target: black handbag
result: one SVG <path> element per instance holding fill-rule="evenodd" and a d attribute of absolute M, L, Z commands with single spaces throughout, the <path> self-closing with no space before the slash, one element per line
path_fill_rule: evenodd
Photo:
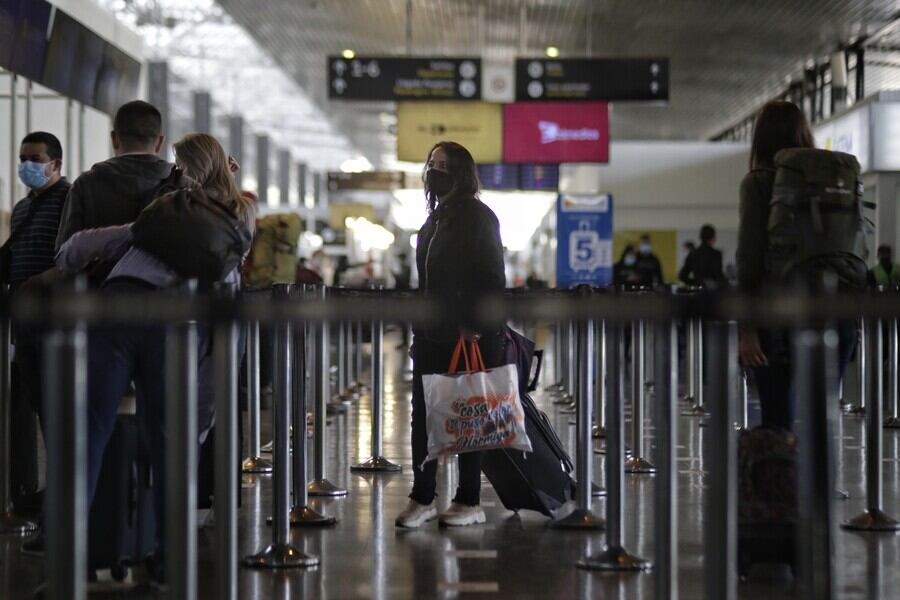
<path fill-rule="evenodd" d="M 251 234 L 232 209 L 206 194 L 202 189 L 183 188 L 157 198 L 141 212 L 132 227 L 133 245 L 153 255 L 186 279 L 197 279 L 203 285 L 209 285 L 223 279 L 240 264 L 251 245 Z"/>

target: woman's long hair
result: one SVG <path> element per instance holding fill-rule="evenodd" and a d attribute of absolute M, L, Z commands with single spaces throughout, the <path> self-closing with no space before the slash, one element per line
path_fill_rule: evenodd
<path fill-rule="evenodd" d="M 194 132 L 187 134 L 173 145 L 177 161 L 186 176 L 209 196 L 231 208 L 252 234 L 255 229 L 255 205 L 240 193 L 228 163 L 228 157 L 220 143 L 212 136 L 204 133 Z"/>
<path fill-rule="evenodd" d="M 773 101 L 766 104 L 761 111 L 755 122 L 750 157 L 750 169 L 769 169 L 774 168 L 774 157 L 778 151 L 788 148 L 815 148 L 815 142 L 806 118 L 801 109 L 793 103 L 784 101 Z"/>
<path fill-rule="evenodd" d="M 426 157 L 426 165 L 423 171 L 423 182 L 425 182 L 425 195 L 429 214 L 434 211 L 438 203 L 438 199 L 435 193 L 428 188 L 425 175 L 428 169 L 427 164 L 436 148 L 442 148 L 447 156 L 447 171 L 454 181 L 453 189 L 440 201 L 470 198 L 476 198 L 480 190 L 480 183 L 475 162 L 471 154 L 464 146 L 452 141 L 441 141 L 433 146 Z"/>

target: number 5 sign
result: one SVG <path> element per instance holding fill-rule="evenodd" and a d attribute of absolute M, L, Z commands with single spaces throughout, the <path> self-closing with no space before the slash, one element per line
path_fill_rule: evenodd
<path fill-rule="evenodd" d="M 610 195 L 580 195 L 560 194 L 557 204 L 557 287 L 567 287 L 579 284 L 588 284 L 602 286 L 612 284 L 612 199 Z"/>

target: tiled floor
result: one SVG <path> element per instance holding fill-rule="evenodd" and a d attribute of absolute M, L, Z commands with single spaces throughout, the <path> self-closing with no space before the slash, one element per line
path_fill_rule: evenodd
<path fill-rule="evenodd" d="M 650 574 L 614 575 L 580 571 L 574 567 L 576 560 L 601 548 L 604 534 L 550 530 L 544 517 L 530 512 L 517 516 L 503 508 L 487 482 L 483 496 L 489 521 L 484 525 L 446 531 L 431 523 L 416 531 L 395 530 L 393 519 L 405 504 L 410 485 L 408 431 L 410 386 L 402 380 L 400 352 L 391 352 L 386 365 L 385 455 L 405 465 L 402 475 L 352 476 L 348 466 L 369 454 L 370 411 L 365 396 L 347 417 L 336 417 L 329 431 L 329 478 L 350 490 L 348 498 L 314 503 L 317 508 L 341 519 L 333 528 L 292 531 L 294 544 L 321 557 L 321 565 L 314 571 L 269 572 L 240 569 L 241 598 L 401 598 L 424 599 L 466 596 L 517 598 L 651 598 L 654 584 Z M 704 455 L 701 451 L 705 431 L 695 419 L 679 418 L 679 586 L 681 599 L 702 598 Z M 892 534 L 854 534 L 840 531 L 837 538 L 837 586 L 839 599 L 900 598 L 900 537 Z M 626 480 L 626 545 L 631 551 L 651 559 L 653 554 L 653 477 L 627 475 Z M 865 427 L 859 419 L 844 416 L 841 485 L 852 497 L 837 506 L 841 520 L 860 511 L 864 504 L 861 435 Z M 42 579 L 43 561 L 18 554 L 18 539 L 0 539 L 0 598 L 27 598 Z M 271 478 L 257 477 L 255 486 L 245 489 L 240 520 L 240 553 L 252 553 L 266 544 L 271 531 L 264 523 L 271 510 Z M 895 516 L 900 515 L 900 430 L 885 431 L 885 508 Z M 767 577 L 739 585 L 741 598 L 781 599 L 794 596 L 790 579 Z M 212 575 L 213 529 L 201 530 L 200 598 L 214 598 Z M 541 398 L 564 441 L 571 444 L 574 432 L 569 415 L 561 415 Z M 152 591 L 121 591 L 107 584 L 91 594 L 105 598 L 154 598 Z M 440 503 L 449 501 L 455 477 L 451 463 L 439 468 Z M 603 458 L 595 456 L 594 473 L 602 478 Z M 595 512 L 604 513 L 604 501 L 595 502 Z M 394 348 L 390 338 L 385 347 Z"/>

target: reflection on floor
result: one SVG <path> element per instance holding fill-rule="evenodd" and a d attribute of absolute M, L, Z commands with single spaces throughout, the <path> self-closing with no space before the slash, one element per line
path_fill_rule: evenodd
<path fill-rule="evenodd" d="M 535 513 L 514 514 L 504 509 L 486 480 L 483 498 L 489 521 L 485 525 L 459 529 L 441 529 L 433 522 L 416 531 L 395 530 L 393 519 L 404 506 L 411 481 L 408 433 L 410 385 L 404 379 L 401 353 L 392 351 L 387 358 L 385 393 L 385 455 L 404 464 L 403 474 L 352 476 L 348 467 L 370 454 L 370 410 L 365 396 L 347 416 L 335 417 L 329 432 L 328 478 L 350 490 L 348 498 L 313 502 L 316 508 L 341 519 L 337 527 L 292 531 L 293 541 L 300 549 L 320 555 L 322 564 L 314 571 L 275 572 L 240 570 L 241 598 L 425 599 L 458 597 L 474 593 L 506 598 L 600 598 L 629 599 L 653 597 L 653 578 L 647 574 L 613 575 L 580 571 L 573 566 L 578 559 L 602 547 L 603 534 L 548 529 L 546 519 Z M 679 586 L 681 599 L 702 598 L 702 562 L 704 470 L 704 430 L 694 418 L 679 418 Z M 837 538 L 837 585 L 839 598 L 900 598 L 900 537 L 889 534 L 857 534 L 840 531 Z M 633 553 L 653 558 L 653 477 L 626 475 L 626 545 Z M 852 417 L 842 418 L 843 460 L 839 474 L 841 487 L 850 492 L 852 499 L 838 504 L 838 518 L 844 520 L 864 507 L 862 420 Z M 242 555 L 257 551 L 269 541 L 270 531 L 265 522 L 271 511 L 271 479 L 262 475 L 243 491 L 243 508 L 240 514 L 240 546 Z M 42 560 L 23 556 L 18 551 L 19 539 L 0 539 L 0 598 L 28 598 L 42 579 Z M 900 515 L 900 431 L 885 430 L 885 507 L 894 517 Z M 741 598 L 779 599 L 793 597 L 791 581 L 782 573 L 768 571 L 739 586 Z M 213 529 L 201 530 L 200 598 L 212 599 Z M 572 419 L 538 396 L 574 456 Z M 439 503 L 448 503 L 454 487 L 453 461 L 439 468 Z M 105 598 L 156 598 L 152 591 L 124 591 L 109 584 L 99 585 L 95 595 Z M 603 455 L 595 455 L 594 474 L 602 481 Z M 652 451 L 652 420 L 647 421 L 648 444 Z M 593 509 L 603 515 L 604 501 L 598 500 Z M 385 346 L 393 349 L 395 340 L 387 339 Z M 849 381 L 846 390 L 858 389 Z"/>

